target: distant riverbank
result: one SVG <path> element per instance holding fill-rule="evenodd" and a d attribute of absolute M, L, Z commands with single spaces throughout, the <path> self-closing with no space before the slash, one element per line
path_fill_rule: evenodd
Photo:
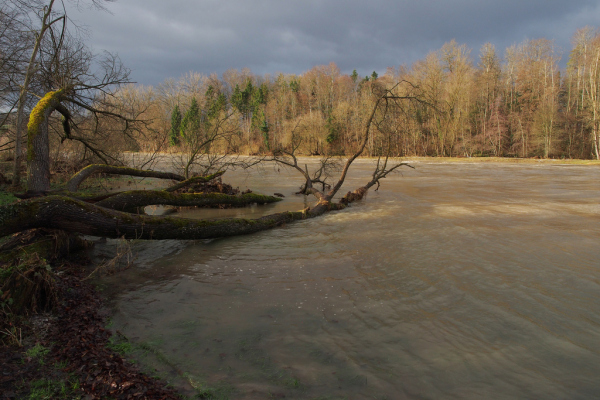
<path fill-rule="evenodd" d="M 402 157 L 401 159 L 405 161 L 413 161 L 437 163 L 486 163 L 490 162 L 535 164 L 539 163 L 548 164 L 596 165 L 600 165 L 600 160 L 568 159 L 551 159 L 529 158 L 499 157 Z"/>

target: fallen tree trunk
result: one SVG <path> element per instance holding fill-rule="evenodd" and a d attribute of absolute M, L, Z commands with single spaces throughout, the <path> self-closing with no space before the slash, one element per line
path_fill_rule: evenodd
<path fill-rule="evenodd" d="M 109 198 L 120 196 L 126 199 L 127 194 L 137 192 L 139 191 L 124 191 L 100 194 L 91 194 L 66 192 L 63 190 L 54 190 L 47 193 L 40 193 L 39 196 L 31 196 L 14 194 L 17 197 L 23 199 L 48 195 L 66 196 L 69 197 L 95 204 Z M 191 178 L 174 185 L 161 190 L 140 191 L 138 192 L 155 193 L 171 193 L 184 188 L 198 184 L 208 183 L 224 174 L 224 170 L 204 177 L 200 176 Z M 126 209 L 123 207 L 114 207 L 110 206 L 110 202 L 107 202 L 101 206 L 112 208 L 122 210 Z M 167 205 L 171 205 L 168 203 L 155 202 L 143 205 L 154 205 L 158 204 Z M 197 204 L 174 204 L 172 205 L 187 206 L 194 206 Z M 262 203 L 269 203 L 274 201 L 268 200 L 266 201 L 262 201 Z M 229 204 L 239 204 L 232 201 Z M 242 206 L 247 205 L 242 203 L 238 203 Z M 159 196 L 159 198 L 165 198 L 165 196 Z M 261 203 L 261 201 L 255 201 L 255 203 Z M 214 204 L 205 204 L 209 206 Z M 198 193 L 202 195 L 206 193 Z M 247 203 L 251 204 L 252 202 Z"/>
<path fill-rule="evenodd" d="M 83 181 L 94 174 L 100 173 L 104 173 L 116 175 L 125 175 L 141 177 L 147 177 L 163 179 L 169 179 L 179 181 L 185 181 L 186 179 L 181 175 L 172 173 L 148 170 L 144 170 L 126 167 L 122 167 L 102 164 L 92 164 L 82 169 L 67 182 L 66 187 L 70 192 L 76 192 Z M 220 175 L 215 175 L 213 178 Z"/>
<path fill-rule="evenodd" d="M 116 210 L 136 213 L 145 206 L 156 205 L 166 205 L 182 207 L 191 206 L 197 206 L 201 207 L 223 205 L 230 205 L 236 207 L 241 207 L 252 204 L 266 204 L 281 201 L 279 197 L 268 196 L 252 193 L 235 196 L 219 193 L 192 193 L 176 194 L 165 191 L 153 191 L 138 190 L 134 191 L 123 192 L 99 201 L 95 205 Z"/>
<path fill-rule="evenodd" d="M 390 90 L 383 88 L 366 123 L 361 143 L 356 153 L 346 161 L 338 181 L 326 194 L 311 186 L 316 178 L 310 177 L 306 166 L 304 171 L 299 167 L 294 152 L 296 147 L 284 153 L 292 157 L 294 164 L 275 158 L 274 161 L 293 167 L 306 177 L 305 194 L 313 194 L 318 202 L 313 208 L 301 211 L 273 214 L 257 219 L 226 219 L 210 221 L 160 216 L 137 215 L 106 208 L 110 207 L 130 210 L 152 204 L 189 205 L 206 205 L 209 200 L 213 204 L 232 202 L 253 202 L 266 203 L 268 196 L 226 196 L 211 194 L 173 194 L 170 190 L 177 190 L 186 185 L 192 185 L 190 190 L 197 190 L 190 181 L 174 174 L 102 165 L 91 166 L 81 171 L 70 181 L 68 187 L 76 189 L 83 180 L 95 172 L 102 172 L 165 178 L 186 181 L 165 190 L 124 192 L 102 200 L 96 205 L 68 197 L 52 196 L 27 200 L 0 207 L 0 237 L 34 228 L 52 228 L 74 233 L 115 238 L 138 239 L 179 239 L 184 240 L 207 239 L 248 234 L 276 227 L 294 221 L 319 216 L 328 211 L 342 209 L 349 203 L 364 198 L 370 187 L 377 185 L 389 174 L 406 163 L 400 163 L 388 168 L 388 157 L 378 159 L 372 178 L 366 185 L 344 196 L 340 204 L 331 201 L 343 184 L 351 164 L 362 154 L 367 145 L 371 126 L 380 104 L 385 104 L 384 117 L 390 100 L 409 99 L 409 96 L 393 96 Z M 274 202 L 280 199 L 272 198 Z"/>
<path fill-rule="evenodd" d="M 187 240 L 208 239 L 241 235 L 269 229 L 291 222 L 319 215 L 326 210 L 316 206 L 315 213 L 307 211 L 277 213 L 256 219 L 195 220 L 182 218 L 138 215 L 112 210 L 63 196 L 48 196 L 23 201 L 0 207 L 0 237 L 35 228 L 52 228 L 80 234 L 112 238 L 141 239 L 174 239 Z"/>

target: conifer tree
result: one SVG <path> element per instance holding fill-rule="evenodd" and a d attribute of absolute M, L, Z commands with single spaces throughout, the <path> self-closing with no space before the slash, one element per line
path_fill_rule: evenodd
<path fill-rule="evenodd" d="M 190 106 L 182 120 L 180 130 L 181 136 L 185 140 L 189 142 L 192 137 L 199 132 L 200 128 L 200 111 L 198 103 L 195 97 L 193 97 Z"/>
<path fill-rule="evenodd" d="M 171 128 L 169 134 L 169 141 L 172 146 L 179 144 L 179 140 L 180 136 L 182 121 L 182 115 L 178 105 L 176 104 L 171 116 Z"/>

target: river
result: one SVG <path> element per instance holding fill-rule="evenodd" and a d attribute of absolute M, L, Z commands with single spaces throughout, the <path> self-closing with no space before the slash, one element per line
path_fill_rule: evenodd
<path fill-rule="evenodd" d="M 385 179 L 379 191 L 370 191 L 367 199 L 342 211 L 253 235 L 208 241 L 135 242 L 132 247 L 139 257 L 134 267 L 99 281 L 112 302 L 112 329 L 128 337 L 136 350 L 131 356 L 140 360 L 145 368 L 167 377 L 187 394 L 210 389 L 216 398 L 247 399 L 285 398 L 306 399 L 600 399 L 600 189 L 598 167 L 548 164 L 415 162 L 414 167 Z M 179 213 L 192 219 L 230 216 L 256 217 L 278 211 L 302 209 L 311 202 L 294 194 L 301 181 L 296 173 L 269 167 L 243 174 L 226 174 L 223 180 L 264 194 L 283 193 L 287 197 L 275 205 L 229 210 L 192 209 Z M 342 190 L 347 191 L 367 182 L 373 162 L 358 160 Z"/>

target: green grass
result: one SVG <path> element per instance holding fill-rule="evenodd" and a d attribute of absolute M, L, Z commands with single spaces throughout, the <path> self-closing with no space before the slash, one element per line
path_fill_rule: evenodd
<path fill-rule="evenodd" d="M 25 351 L 25 356 L 33 360 L 37 360 L 41 366 L 45 363 L 44 357 L 49 353 L 49 349 L 38 343 L 34 346 Z"/>
<path fill-rule="evenodd" d="M 125 355 L 129 354 L 133 351 L 133 347 L 131 343 L 125 338 L 115 336 L 111 336 L 106 347 L 124 356 Z"/>
<path fill-rule="evenodd" d="M 163 343 L 163 339 L 158 339 L 150 341 L 135 342 L 130 340 L 122 334 L 118 333 L 109 339 L 108 348 L 124 356 L 126 355 L 129 362 L 136 363 L 135 357 L 141 357 L 142 365 L 144 360 L 147 368 L 142 366 L 142 371 L 151 376 L 168 381 L 158 370 L 149 366 L 147 357 L 149 356 L 161 365 L 169 367 L 174 370 L 178 370 L 177 366 L 172 363 L 157 347 Z M 208 384 L 203 380 L 191 375 L 192 374 L 178 372 L 181 378 L 188 382 L 194 388 L 195 394 L 193 399 L 229 400 L 236 389 L 231 384 L 224 380 L 212 384 Z"/>
<path fill-rule="evenodd" d="M 31 390 L 28 399 L 33 400 L 60 399 L 79 399 L 82 397 L 76 394 L 79 388 L 79 382 L 72 379 L 63 380 L 47 379 L 41 379 L 31 382 Z"/>
<path fill-rule="evenodd" d="M 5 205 L 7 205 L 15 202 L 18 200 L 13 194 L 0 189 L 0 206 Z"/>

